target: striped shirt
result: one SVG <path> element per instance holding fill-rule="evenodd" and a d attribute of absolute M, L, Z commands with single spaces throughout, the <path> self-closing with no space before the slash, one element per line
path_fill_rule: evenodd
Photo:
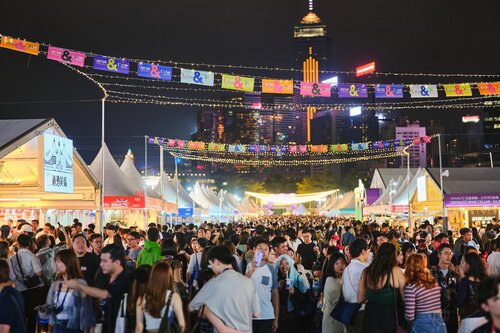
<path fill-rule="evenodd" d="M 427 289 L 423 286 L 419 285 L 419 286 L 413 284 L 405 286 L 405 315 L 408 321 L 414 321 L 416 314 L 427 313 L 441 313 L 441 288 L 437 285 L 431 289 Z"/>

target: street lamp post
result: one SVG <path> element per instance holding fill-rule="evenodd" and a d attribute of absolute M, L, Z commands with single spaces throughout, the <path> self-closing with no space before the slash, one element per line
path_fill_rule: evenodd
<path fill-rule="evenodd" d="M 441 139 L 441 134 L 438 134 L 438 141 L 439 161 L 439 166 L 440 182 L 440 186 L 442 205 L 442 206 L 443 228 L 445 232 L 448 230 L 448 221 L 446 217 L 444 216 L 446 215 L 445 208 L 444 192 L 443 179 L 442 160 Z"/>

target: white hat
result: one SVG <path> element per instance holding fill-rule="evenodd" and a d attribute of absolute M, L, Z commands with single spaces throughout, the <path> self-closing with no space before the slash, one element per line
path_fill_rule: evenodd
<path fill-rule="evenodd" d="M 33 233 L 33 229 L 31 225 L 27 224 L 25 224 L 21 227 L 20 232 L 22 232 Z"/>

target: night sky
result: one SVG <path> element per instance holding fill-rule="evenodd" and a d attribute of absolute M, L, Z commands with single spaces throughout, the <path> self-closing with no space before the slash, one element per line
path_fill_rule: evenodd
<path fill-rule="evenodd" d="M 110 0 L 62 1 L 4 0 L 0 12 L 0 34 L 46 43 L 65 48 L 129 58 L 174 60 L 185 62 L 276 67 L 291 67 L 293 58 L 292 29 L 307 12 L 307 0 L 255 0 L 251 1 L 205 0 L 122 1 Z M 460 73 L 500 74 L 500 39 L 499 1 L 404 0 L 368 1 L 364 0 L 338 1 L 316 0 L 315 11 L 328 28 L 332 43 L 332 70 L 352 70 L 357 66 L 375 60 L 378 71 L 393 72 Z M 48 60 L 43 56 L 36 57 L 0 48 L 0 118 L 55 118 L 89 164 L 100 146 L 100 102 L 81 102 L 51 103 L 47 101 L 99 100 L 103 95 L 95 85 L 56 62 Z M 188 138 L 196 129 L 196 108 L 141 105 L 107 104 L 107 141 L 114 156 L 123 156 L 129 146 L 133 148 L 139 167 L 143 164 L 143 135 Z M 439 83 L 452 83 L 460 80 L 442 79 Z"/>

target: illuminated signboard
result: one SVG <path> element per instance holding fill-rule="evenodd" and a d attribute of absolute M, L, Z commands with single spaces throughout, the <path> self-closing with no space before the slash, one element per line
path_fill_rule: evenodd
<path fill-rule="evenodd" d="M 465 123 L 478 123 L 480 120 L 480 116 L 478 115 L 470 115 L 468 116 L 463 116 L 462 118 L 462 122 Z"/>
<path fill-rule="evenodd" d="M 372 62 L 367 64 L 356 68 L 356 76 L 358 77 L 369 74 L 375 72 L 375 62 Z"/>
<path fill-rule="evenodd" d="M 72 193 L 74 192 L 73 152 L 73 141 L 69 139 L 47 133 L 43 133 L 41 141 L 42 145 L 42 149 L 40 150 L 43 154 L 43 162 L 41 168 L 43 169 L 40 175 L 43 175 L 43 192 Z"/>
<path fill-rule="evenodd" d="M 359 105 L 359 107 L 351 107 L 350 110 L 350 115 L 351 117 L 361 115 L 362 111 L 362 109 Z"/>

